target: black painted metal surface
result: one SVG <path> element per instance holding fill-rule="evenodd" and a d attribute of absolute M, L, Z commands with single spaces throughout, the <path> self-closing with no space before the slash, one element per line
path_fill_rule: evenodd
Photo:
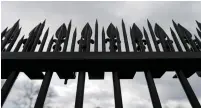
<path fill-rule="evenodd" d="M 201 22 L 196 21 L 198 28 L 196 28 L 197 34 L 193 35 L 184 27 L 180 24 L 173 21 L 174 31 L 171 27 L 170 30 L 172 36 L 168 36 L 164 30 L 156 22 L 154 29 L 148 20 L 147 20 L 149 32 L 143 26 L 143 33 L 134 22 L 130 30 L 127 34 L 126 25 L 122 19 L 122 33 L 120 33 L 118 27 L 116 27 L 111 23 L 105 31 L 103 26 L 101 31 L 99 28 L 97 19 L 93 30 L 88 22 L 80 33 L 77 33 L 77 28 L 72 34 L 71 31 L 72 21 L 69 22 L 68 27 L 64 24 L 62 24 L 51 38 L 49 42 L 47 41 L 50 37 L 48 36 L 49 28 L 45 31 L 42 41 L 40 38 L 43 32 L 46 20 L 32 29 L 27 38 L 25 36 L 19 37 L 22 28 L 19 28 L 19 20 L 12 26 L 14 27 L 4 29 L 1 34 L 1 54 L 2 52 L 1 60 L 2 66 L 1 79 L 7 79 L 1 90 L 2 96 L 1 105 L 2 107 L 20 71 L 23 72 L 31 79 L 43 79 L 43 82 L 35 104 L 35 108 L 42 108 L 45 100 L 46 96 L 53 72 L 57 73 L 60 79 L 65 79 L 64 84 L 67 84 L 67 79 L 75 79 L 75 72 L 78 72 L 78 81 L 75 104 L 75 108 L 83 108 L 85 77 L 87 71 L 90 79 L 104 79 L 104 72 L 109 71 L 113 73 L 114 94 L 115 102 L 115 108 L 123 108 L 121 92 L 120 79 L 133 79 L 136 71 L 140 71 L 144 72 L 152 102 L 154 108 L 162 108 L 161 103 L 157 92 L 157 88 L 154 82 L 153 78 L 161 78 L 166 71 L 177 72 L 173 78 L 178 78 L 188 98 L 190 103 L 193 108 L 201 108 L 200 104 L 187 79 L 195 73 L 201 78 L 201 40 L 200 42 L 201 34 Z M 79 46 L 79 51 L 75 53 L 75 47 L 77 43 Z M 94 44 L 94 52 L 89 50 L 92 44 Z M 122 52 L 122 45 L 125 44 L 125 52 Z M 82 37 L 76 42 L 77 35 Z M 131 44 L 129 44 L 128 39 L 129 35 L 131 39 Z M 45 75 L 41 74 L 43 70 L 47 73 Z M 98 33 L 100 32 L 102 37 L 100 39 Z M 98 50 L 101 43 L 102 50 Z M 67 47 L 71 47 L 70 51 L 67 51 Z M 48 44 L 47 49 L 43 48 Z M 72 35 L 72 39 L 69 39 L 70 35 Z M 103 41 L 100 43 L 99 39 Z M 94 41 L 92 38 L 94 35 Z M 20 38 L 18 42 L 16 40 Z M 131 47 L 133 51 L 130 50 Z"/>

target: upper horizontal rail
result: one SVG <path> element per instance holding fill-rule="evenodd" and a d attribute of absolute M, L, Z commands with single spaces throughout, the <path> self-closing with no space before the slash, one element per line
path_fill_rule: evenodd
<path fill-rule="evenodd" d="M 116 60 L 139 60 L 143 59 L 150 60 L 157 60 L 162 59 L 160 60 L 170 59 L 174 60 L 188 59 L 201 59 L 201 52 L 117 52 L 119 53 L 113 52 L 4 52 L 0 53 L 2 54 L 1 58 L 3 61 L 6 60 L 111 60 L 115 59 Z"/>
<path fill-rule="evenodd" d="M 50 70 L 55 71 L 60 71 L 67 69 L 71 72 L 74 71 L 94 71 L 98 69 L 101 71 L 123 71 L 127 70 L 132 71 L 159 70 L 169 71 L 176 70 L 182 70 L 201 71 L 201 52 L 145 52 L 120 52 L 116 53 L 108 52 L 64 52 L 25 52 L 27 53 L 21 52 L 2 52 L 1 60 L 2 64 L 2 73 L 5 70 L 18 70 L 23 71 L 33 69 L 44 71 Z M 67 71 L 63 71 L 64 74 Z"/>

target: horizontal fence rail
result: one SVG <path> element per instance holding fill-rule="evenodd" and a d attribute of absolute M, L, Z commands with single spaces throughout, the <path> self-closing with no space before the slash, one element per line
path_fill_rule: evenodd
<path fill-rule="evenodd" d="M 24 72 L 30 79 L 43 79 L 41 86 L 34 108 L 43 108 L 43 107 L 53 72 L 56 72 L 60 79 L 65 79 L 64 84 L 67 84 L 68 79 L 75 79 L 75 72 L 78 72 L 78 80 L 75 103 L 75 108 L 82 108 L 83 105 L 86 71 L 89 75 L 89 79 L 104 79 L 104 72 L 108 71 L 112 72 L 114 91 L 115 108 L 123 108 L 123 104 L 122 100 L 121 91 L 120 79 L 133 79 L 137 71 L 144 72 L 153 106 L 155 108 L 162 108 L 162 106 L 158 95 L 157 88 L 153 79 L 156 78 L 161 78 L 166 71 L 176 72 L 173 78 L 178 78 L 190 103 L 193 108 L 201 108 L 200 104 L 187 79 L 196 73 L 201 78 L 201 23 L 197 21 L 196 35 L 191 34 L 186 28 L 172 20 L 174 31 L 172 27 L 170 30 L 171 36 L 168 36 L 166 32 L 156 22 L 154 28 L 147 19 L 148 29 L 147 31 L 144 26 L 141 31 L 135 23 L 129 28 L 130 32 L 126 30 L 126 26 L 123 20 L 121 29 L 110 23 L 107 29 L 99 28 L 97 19 L 93 30 L 88 22 L 79 34 L 77 32 L 77 28 L 75 28 L 73 33 L 71 33 L 72 27 L 72 21 L 69 22 L 68 26 L 64 23 L 58 28 L 53 36 L 49 36 L 49 28 L 45 31 L 43 36 L 42 36 L 46 21 L 40 23 L 31 30 L 27 38 L 24 36 L 20 37 L 21 29 L 19 25 L 20 19 L 10 28 L 4 29 L 1 34 L 1 60 L 2 66 L 1 79 L 7 79 L 1 90 L 1 105 L 2 107 L 12 87 L 20 72 Z M 122 45 L 125 46 L 125 51 L 122 51 Z M 75 51 L 77 44 L 78 46 L 78 52 Z M 46 75 L 43 75 L 42 71 L 46 71 Z M 100 52 L 99 46 L 103 47 Z M 70 50 L 66 51 L 69 46 Z M 122 29 L 122 33 L 118 32 Z"/>

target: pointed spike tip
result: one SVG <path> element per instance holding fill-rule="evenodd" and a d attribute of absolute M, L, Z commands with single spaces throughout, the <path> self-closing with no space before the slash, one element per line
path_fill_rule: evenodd
<path fill-rule="evenodd" d="M 170 26 L 170 30 L 173 31 L 171 27 Z"/>
<path fill-rule="evenodd" d="M 182 27 L 179 22 L 178 25 L 178 26 Z"/>
<path fill-rule="evenodd" d="M 133 28 L 131 29 L 136 28 L 136 24 L 134 22 L 132 27 L 130 28 Z"/>
<path fill-rule="evenodd" d="M 20 19 L 19 18 L 17 22 L 19 23 Z"/>
<path fill-rule="evenodd" d="M 174 20 L 172 20 L 173 24 L 176 24 Z"/>
<path fill-rule="evenodd" d="M 46 18 L 43 22 L 43 25 L 46 21 Z"/>
<path fill-rule="evenodd" d="M 72 21 L 72 19 L 70 19 L 69 25 L 71 25 Z"/>
<path fill-rule="evenodd" d="M 104 31 L 104 27 L 102 27 L 102 31 Z"/>
<path fill-rule="evenodd" d="M 123 18 L 122 19 L 122 23 L 124 23 Z"/>
<path fill-rule="evenodd" d="M 147 22 L 150 23 L 148 19 L 147 18 Z"/>
<path fill-rule="evenodd" d="M 155 27 L 161 27 L 156 23 L 155 23 Z"/>

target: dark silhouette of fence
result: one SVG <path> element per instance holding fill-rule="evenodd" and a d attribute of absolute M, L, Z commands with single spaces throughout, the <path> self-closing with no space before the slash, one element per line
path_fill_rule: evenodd
<path fill-rule="evenodd" d="M 38 24 L 35 28 L 30 31 L 28 39 L 24 39 L 24 36 L 18 41 L 16 46 L 14 46 L 21 30 L 19 27 L 19 20 L 9 29 L 7 28 L 1 32 L 1 49 L 2 55 L 1 59 L 2 65 L 1 79 L 7 79 L 1 90 L 1 105 L 2 107 L 18 75 L 22 70 L 30 79 L 42 79 L 43 81 L 35 104 L 34 108 L 42 108 L 44 103 L 53 72 L 56 72 L 61 79 L 65 79 L 65 84 L 67 84 L 67 79 L 75 79 L 75 72 L 79 72 L 75 104 L 75 108 L 82 108 L 84 95 L 85 75 L 87 71 L 89 75 L 89 79 L 104 79 L 104 71 L 111 71 L 113 76 L 115 105 L 115 108 L 123 108 L 120 83 L 120 79 L 132 79 L 137 71 L 144 71 L 152 102 L 154 108 L 162 108 L 161 104 L 153 78 L 160 78 L 167 71 L 176 71 L 174 78 L 178 78 L 187 96 L 190 103 L 193 108 L 201 108 L 200 104 L 187 79 L 195 73 L 201 78 L 201 42 L 196 35 L 193 36 L 189 31 L 180 24 L 178 24 L 173 21 L 172 20 L 176 33 L 170 27 L 171 34 L 173 39 L 172 41 L 162 28 L 156 23 L 153 30 L 151 23 L 147 20 L 149 31 L 153 41 L 151 41 L 145 28 L 143 26 L 143 32 L 139 29 L 135 23 L 130 28 L 130 35 L 128 35 L 124 23 L 122 19 L 123 42 L 120 38 L 120 35 L 117 27 L 116 27 L 111 23 L 106 31 L 102 27 L 102 52 L 98 52 L 98 29 L 98 22 L 96 20 L 94 40 L 92 39 L 92 29 L 88 22 L 84 27 L 80 34 L 81 34 L 80 40 L 76 42 L 77 33 L 74 29 L 72 40 L 69 39 L 71 28 L 71 20 L 67 28 L 64 23 L 60 26 L 49 42 L 45 53 L 43 52 L 45 43 L 47 43 L 49 28 L 46 31 L 41 41 L 40 38 L 44 28 L 45 22 Z M 199 37 L 201 38 L 201 23 L 197 22 L 198 28 L 196 28 Z M 67 48 L 69 41 L 72 41 L 70 52 L 67 52 Z M 75 44 L 79 44 L 79 52 L 74 52 L 75 48 Z M 94 52 L 90 52 L 90 45 L 94 43 Z M 106 52 L 106 43 L 109 43 L 109 48 L 110 52 Z M 126 52 L 122 52 L 121 47 L 124 43 Z M 128 36 L 130 36 L 132 44 L 128 45 Z M 155 52 L 151 46 L 152 42 L 156 50 Z M 129 46 L 134 48 L 132 52 L 129 50 Z M 39 47 L 38 51 L 35 50 L 38 45 Z M 10 50 L 14 47 L 14 53 Z M 22 46 L 22 51 L 18 51 Z M 45 71 L 45 76 L 41 73 Z M 183 45 L 185 50 L 181 49 Z M 176 47 L 173 46 L 174 43 Z"/>

